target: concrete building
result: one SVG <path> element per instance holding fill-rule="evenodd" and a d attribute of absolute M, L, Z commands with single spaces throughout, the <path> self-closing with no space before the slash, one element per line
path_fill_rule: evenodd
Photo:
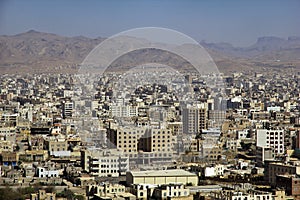
<path fill-rule="evenodd" d="M 122 154 L 122 152 L 108 151 L 103 151 L 97 150 L 89 151 L 85 150 L 87 151 L 82 151 L 82 167 L 87 171 L 93 176 L 102 177 L 118 177 L 121 175 L 125 175 L 128 170 L 129 172 L 129 157 Z"/>
<path fill-rule="evenodd" d="M 102 183 L 103 184 L 95 185 L 88 185 L 86 188 L 86 192 L 87 196 L 92 196 L 96 195 L 100 197 L 103 197 L 116 194 L 116 195 L 125 193 L 125 186 L 123 185 L 118 184 Z"/>
<path fill-rule="evenodd" d="M 164 200 L 169 199 L 167 200 L 176 199 L 189 200 L 193 200 L 193 195 L 190 194 L 190 190 L 186 188 L 185 188 L 183 184 L 163 184 L 165 185 L 161 185 L 154 189 L 154 190 L 151 197 L 148 199 L 159 200 Z"/>
<path fill-rule="evenodd" d="M 36 176 L 40 178 L 46 178 L 59 177 L 59 171 L 48 167 L 37 167 L 36 172 Z"/>
<path fill-rule="evenodd" d="M 19 157 L 17 153 L 13 152 L 2 152 L 0 155 L 0 160 L 1 165 L 6 166 L 16 166 L 19 159 Z"/>
<path fill-rule="evenodd" d="M 245 192 L 232 190 L 223 190 L 225 191 L 217 192 L 213 192 L 211 195 L 211 199 L 214 200 L 272 200 L 272 193 L 268 192 L 259 191 L 255 191 L 253 190 Z"/>
<path fill-rule="evenodd" d="M 107 137 L 109 141 L 109 148 L 116 148 L 124 152 L 124 155 L 129 156 L 131 162 L 134 162 L 138 164 L 149 164 L 154 161 L 163 162 L 167 161 L 171 161 L 174 153 L 176 153 L 175 145 L 177 142 L 177 137 L 173 134 L 172 129 L 169 129 L 161 127 L 134 127 L 130 126 L 124 127 L 118 126 L 113 128 L 107 129 Z"/>
<path fill-rule="evenodd" d="M 16 137 L 16 128 L 12 127 L 0 127 L 0 140 L 9 141 L 13 142 L 14 143 L 15 143 Z"/>
<path fill-rule="evenodd" d="M 46 193 L 46 191 L 44 190 L 39 190 L 38 193 L 36 193 L 30 194 L 30 200 L 56 200 L 56 194 L 54 193 Z"/>
<path fill-rule="evenodd" d="M 147 200 L 150 195 L 151 197 L 154 190 L 157 186 L 158 185 L 148 184 L 132 184 L 130 188 L 130 192 L 136 196 L 138 198 L 136 199 L 143 200 Z"/>
<path fill-rule="evenodd" d="M 131 171 L 126 173 L 126 181 L 127 185 L 136 184 L 160 184 L 181 183 L 185 185 L 187 184 L 198 185 L 198 178 L 196 174 L 191 173 L 184 170 L 160 170 L 158 171 Z"/>
<path fill-rule="evenodd" d="M 287 194 L 287 195 L 291 195 L 295 197 L 296 199 L 300 199 L 300 178 L 298 175 L 292 174 L 294 175 L 277 175 L 276 178 L 276 187 L 280 188 L 284 188 Z"/>
<path fill-rule="evenodd" d="M 272 147 L 274 151 L 274 154 L 279 155 L 280 155 L 284 154 L 285 150 L 284 145 L 284 130 L 273 130 L 261 129 L 257 129 L 256 134 L 256 146 L 263 147 Z"/>
<path fill-rule="evenodd" d="M 204 176 L 207 177 L 223 176 L 224 175 L 224 171 L 225 169 L 224 165 L 221 165 L 220 164 L 213 166 L 209 167 L 209 166 L 204 168 Z"/>
<path fill-rule="evenodd" d="M 54 138 L 48 138 L 50 139 L 46 142 L 48 150 L 49 150 L 50 155 L 59 156 L 57 157 L 64 156 L 70 156 L 70 151 L 68 151 L 68 143 L 66 139 L 62 137 L 58 137 Z"/>
<path fill-rule="evenodd" d="M 74 104 L 73 102 L 63 102 L 62 107 L 63 105 L 63 118 L 73 117 L 71 116 L 73 116 Z"/>
<path fill-rule="evenodd" d="M 297 163 L 286 163 L 266 162 L 265 165 L 265 173 L 264 171 L 265 180 L 269 182 L 272 186 L 275 186 L 277 181 L 276 180 L 276 176 L 279 175 L 287 175 L 285 174 L 294 175 L 300 175 L 300 165 L 297 165 Z"/>
<path fill-rule="evenodd" d="M 183 129 L 183 133 L 188 134 L 195 134 L 200 133 L 203 129 L 207 129 L 207 110 L 204 105 L 200 104 L 202 105 L 189 105 L 185 108 L 183 108 L 182 115 Z"/>
<path fill-rule="evenodd" d="M 257 166 L 262 167 L 264 165 L 264 161 L 267 160 L 273 160 L 274 158 L 274 151 L 272 147 L 263 147 L 257 146 L 256 149 L 256 162 Z"/>

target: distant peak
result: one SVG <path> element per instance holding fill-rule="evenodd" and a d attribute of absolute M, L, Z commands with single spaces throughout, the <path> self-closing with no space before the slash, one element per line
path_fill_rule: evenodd
<path fill-rule="evenodd" d="M 32 29 L 30 30 L 29 31 L 17 34 L 14 36 L 20 36 L 33 35 L 40 34 L 42 33 Z"/>
<path fill-rule="evenodd" d="M 40 33 L 37 31 L 32 29 L 26 32 L 27 33 Z"/>

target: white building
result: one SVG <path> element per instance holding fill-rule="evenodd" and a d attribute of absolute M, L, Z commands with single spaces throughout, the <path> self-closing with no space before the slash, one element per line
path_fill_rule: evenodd
<path fill-rule="evenodd" d="M 226 148 L 229 149 L 236 151 L 238 148 L 241 148 L 241 140 L 239 139 L 230 138 L 226 140 Z"/>
<path fill-rule="evenodd" d="M 105 177 L 119 177 L 119 175 L 125 175 L 126 173 L 129 169 L 129 157 L 127 156 L 122 155 L 121 152 L 104 151 L 96 150 L 90 151 L 92 152 L 85 151 L 86 156 L 84 156 L 84 162 L 86 166 L 87 171 L 89 171 L 92 176 Z"/>
<path fill-rule="evenodd" d="M 213 167 L 205 167 L 204 173 L 205 177 L 212 177 L 216 176 L 215 172 L 215 168 Z"/>
<path fill-rule="evenodd" d="M 100 197 L 105 197 L 110 195 L 119 194 L 125 193 L 125 186 L 123 185 L 115 184 L 105 183 L 101 183 L 103 184 L 95 185 L 88 185 L 87 187 L 87 191 L 89 195 L 87 196 L 91 196 L 96 195 Z"/>
<path fill-rule="evenodd" d="M 249 129 L 244 129 L 246 130 L 238 130 L 237 133 L 237 139 L 246 139 L 248 135 L 249 131 Z"/>
<path fill-rule="evenodd" d="M 138 114 L 138 107 L 134 106 L 126 105 L 111 105 L 110 108 L 110 116 L 123 117 L 130 117 L 137 116 Z"/>
<path fill-rule="evenodd" d="M 209 167 L 205 167 L 204 172 L 205 177 L 209 177 L 222 176 L 224 173 L 224 165 L 215 165 L 217 166 Z"/>
<path fill-rule="evenodd" d="M 214 200 L 271 200 L 273 199 L 272 194 L 271 192 L 255 191 L 239 192 L 241 191 L 224 191 L 224 190 L 221 192 L 215 192 L 211 194 L 211 199 Z"/>
<path fill-rule="evenodd" d="M 164 184 L 166 185 L 162 185 L 154 189 L 152 196 L 153 199 L 172 199 L 174 198 L 191 200 L 194 198 L 192 197 L 194 196 L 190 195 L 190 190 L 187 188 L 182 184 Z"/>
<path fill-rule="evenodd" d="M 57 170 L 48 169 L 47 167 L 37 167 L 36 173 L 37 177 L 42 178 L 46 177 L 50 178 L 51 177 L 59 177 L 59 171 Z"/>
<path fill-rule="evenodd" d="M 283 154 L 285 150 L 284 147 L 284 130 L 273 130 L 261 129 L 257 129 L 256 134 L 256 146 L 265 147 L 271 147 L 274 149 L 274 153 L 277 154 Z"/>

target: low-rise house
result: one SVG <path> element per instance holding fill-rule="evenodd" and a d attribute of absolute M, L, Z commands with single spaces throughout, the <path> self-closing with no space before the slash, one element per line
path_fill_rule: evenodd
<path fill-rule="evenodd" d="M 37 167 L 36 172 L 36 176 L 40 178 L 43 178 L 48 177 L 46 178 L 55 177 L 59 177 L 59 170 L 53 169 L 55 168 L 47 167 Z"/>
<path fill-rule="evenodd" d="M 155 200 L 176 199 L 189 200 L 193 200 L 193 195 L 190 194 L 190 190 L 186 188 L 185 188 L 183 184 L 168 184 L 166 185 L 162 185 L 155 188 L 152 194 L 153 195 L 148 198 L 151 199 Z"/>
<path fill-rule="evenodd" d="M 38 193 L 34 193 L 30 195 L 30 200 L 56 200 L 56 194 L 54 193 L 46 193 L 46 191 L 44 190 L 39 190 Z"/>

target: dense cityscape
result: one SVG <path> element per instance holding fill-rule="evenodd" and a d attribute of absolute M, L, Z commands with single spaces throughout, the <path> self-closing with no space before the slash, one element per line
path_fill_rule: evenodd
<path fill-rule="evenodd" d="M 212 86 L 209 80 L 218 76 L 212 75 L 183 74 L 179 79 L 171 72 L 151 72 L 152 78 L 145 71 L 133 73 L 131 77 L 126 79 L 124 73 L 107 73 L 100 77 L 88 77 L 90 81 L 82 84 L 79 75 L 53 74 L 1 75 L 0 106 L 0 154 L 0 178 L 1 188 L 28 188 L 27 195 L 30 199 L 66 199 L 71 197 L 75 199 L 220 199 L 237 200 L 300 199 L 300 160 L 300 152 L 299 81 L 300 75 L 296 71 L 292 76 L 286 69 L 259 73 L 253 71 L 233 73 L 229 75 L 219 74 L 224 82 Z M 137 86 L 128 82 L 138 83 L 132 77 L 148 77 L 150 81 L 142 80 Z M 122 80 L 124 85 L 116 88 L 117 80 Z"/>
<path fill-rule="evenodd" d="M 300 0 L 244 0 L 162 0 L 53 0 L 0 0 L 0 200 L 300 200 Z"/>

